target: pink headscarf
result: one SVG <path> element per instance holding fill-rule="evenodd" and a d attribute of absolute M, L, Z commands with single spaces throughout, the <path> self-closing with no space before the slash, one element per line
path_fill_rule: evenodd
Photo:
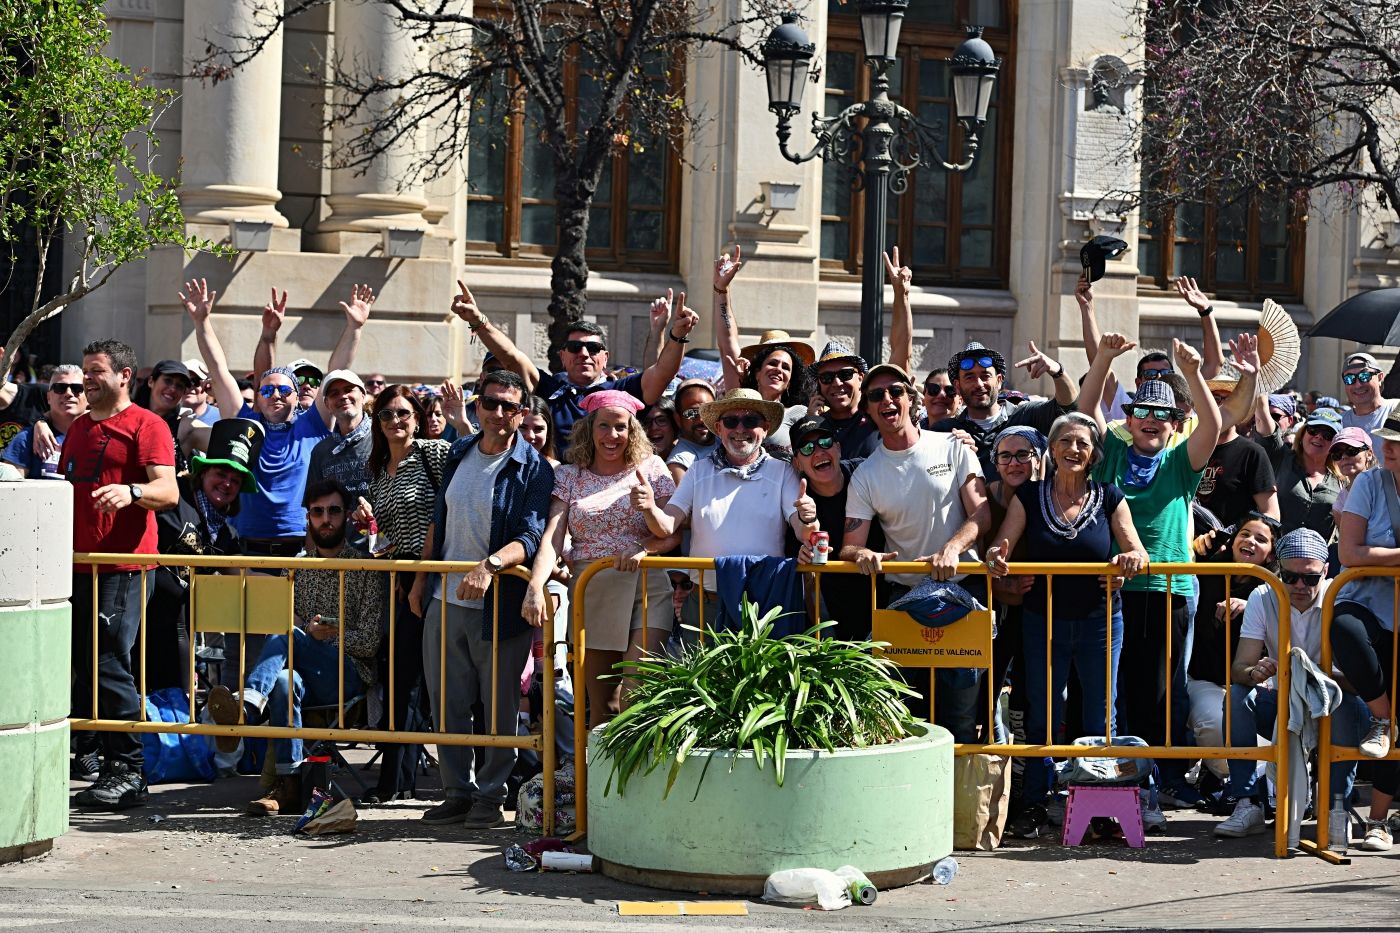
<path fill-rule="evenodd" d="M 585 412 L 590 413 L 602 408 L 619 408 L 635 415 L 646 406 L 641 400 L 626 392 L 611 389 L 594 392 L 584 396 L 579 405 Z"/>

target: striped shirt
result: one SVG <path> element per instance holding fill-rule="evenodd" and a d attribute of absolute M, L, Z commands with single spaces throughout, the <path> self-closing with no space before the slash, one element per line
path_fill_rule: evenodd
<path fill-rule="evenodd" d="M 397 466 L 395 474 L 391 476 L 386 469 L 370 480 L 368 498 L 372 505 L 379 529 L 396 546 L 392 556 L 398 559 L 419 559 L 422 555 L 426 534 L 431 521 L 437 490 L 441 486 L 443 470 L 452 443 L 444 440 L 414 439 L 409 451 Z"/>

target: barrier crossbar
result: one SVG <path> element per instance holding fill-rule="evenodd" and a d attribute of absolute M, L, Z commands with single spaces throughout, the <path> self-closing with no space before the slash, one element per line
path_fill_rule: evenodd
<path fill-rule="evenodd" d="M 1278 813 L 1287 813 L 1288 778 L 1287 721 L 1290 670 L 1285 662 L 1291 645 L 1290 612 L 1280 613 L 1278 628 L 1281 659 L 1276 677 L 1280 698 L 1273 740 L 1269 745 L 1235 746 L 1229 744 L 1231 712 L 1227 685 L 1223 732 L 1227 745 L 1214 747 L 1172 745 L 1170 731 L 1172 696 L 1171 611 L 1166 612 L 1166 719 L 1168 744 L 1157 746 L 1115 746 L 1108 734 L 1102 747 L 1064 744 L 957 743 L 954 747 L 955 756 L 986 754 L 1008 757 L 1119 757 L 1185 759 L 1231 759 L 1273 762 L 1276 768 Z M 1175 576 L 1226 576 L 1225 597 L 1229 600 L 1231 576 L 1252 576 L 1274 590 L 1278 606 L 1289 607 L 1288 592 L 1277 576 L 1255 565 L 1228 563 L 1153 563 L 1142 573 L 1168 576 L 1168 591 L 1162 594 L 1170 609 L 1170 579 Z M 1046 626 L 1046 675 L 1052 663 L 1053 617 L 1053 579 L 1059 576 L 1121 576 L 1112 564 L 1020 563 L 1011 563 L 1009 574 L 1047 577 Z M 591 577 L 613 565 L 606 559 L 593 562 L 577 576 L 570 607 L 570 639 L 576 696 L 586 696 L 583 662 L 587 635 L 582 596 Z M 641 572 L 697 571 L 700 638 L 705 634 L 705 573 L 715 571 L 713 558 L 647 557 L 641 561 Z M 574 718 L 576 759 L 577 837 L 587 832 L 587 724 L 583 709 L 576 709 Z M 992 607 L 992 577 L 981 563 L 961 563 L 958 568 L 964 586 Z M 813 622 L 820 603 L 821 577 L 826 574 L 861 574 L 857 563 L 833 561 L 823 565 L 800 565 L 799 572 L 813 577 Z M 928 565 L 916 562 L 885 562 L 881 567 L 884 574 L 928 574 Z M 1287 820 L 1275 820 L 1275 856 L 1288 856 Z M 991 612 L 960 620 L 952 625 L 985 624 L 986 644 L 991 647 Z M 991 730 L 999 689 L 987 689 L 987 730 Z M 1229 642 L 1230 628 L 1226 625 L 1225 684 L 1231 684 L 1230 668 L 1234 645 Z M 1105 709 L 1112 711 L 1114 677 L 1105 677 Z M 640 587 L 645 641 L 647 590 L 644 578 Z M 986 664 L 953 664 L 937 665 L 991 668 L 991 650 L 986 651 Z M 1054 708 L 1049 695 L 1053 678 L 1047 676 L 1046 719 Z M 1105 670 L 1111 672 L 1112 637 L 1105 653 Z M 1111 632 L 1113 610 L 1108 602 L 1104 619 Z M 869 577 L 873 606 L 875 602 L 875 576 Z M 930 720 L 936 715 L 930 688 Z"/>
<path fill-rule="evenodd" d="M 448 574 L 469 572 L 478 562 L 367 559 L 88 553 L 75 553 L 74 568 L 90 567 L 92 584 L 92 688 L 91 717 L 69 716 L 72 730 L 109 731 L 344 742 L 422 744 L 530 750 L 539 754 L 543 769 L 543 828 L 546 836 L 555 830 L 555 670 L 552 662 L 555 636 L 552 613 L 547 615 L 543 625 L 544 659 L 541 663 L 543 704 L 540 733 L 524 736 L 499 734 L 496 727 L 498 666 L 493 651 L 490 732 L 484 735 L 395 729 L 394 686 L 397 619 L 396 575 L 422 572 L 436 574 L 445 589 Z M 237 579 L 237 628 L 218 629 L 239 639 L 238 682 L 241 688 L 247 673 L 246 637 L 251 634 L 285 634 L 288 641 L 287 669 L 294 669 L 294 604 L 297 573 L 309 571 L 334 571 L 338 579 L 338 622 L 343 626 L 345 618 L 345 572 L 364 571 L 387 574 L 388 634 L 387 729 L 345 729 L 344 634 L 338 638 L 337 726 L 322 728 L 240 724 L 224 725 L 196 722 L 196 648 L 198 589 L 216 580 Z M 186 599 L 188 626 L 189 723 L 154 722 L 146 720 L 147 575 L 162 567 L 190 569 Z M 142 659 L 137 685 L 140 705 L 137 721 L 100 719 L 98 701 L 98 568 L 104 565 L 140 565 L 141 599 L 138 638 L 134 649 Z M 249 580 L 287 580 L 283 627 L 250 617 Z M 440 600 L 440 709 L 446 709 L 447 675 L 446 666 L 447 600 Z M 491 587 L 493 640 L 499 637 L 500 587 Z M 528 568 L 516 567 L 501 572 L 528 579 Z M 292 719 L 293 691 L 288 691 L 288 722 Z M 265 599 L 252 608 L 268 609 Z M 217 571 L 202 575 L 196 570 Z"/>

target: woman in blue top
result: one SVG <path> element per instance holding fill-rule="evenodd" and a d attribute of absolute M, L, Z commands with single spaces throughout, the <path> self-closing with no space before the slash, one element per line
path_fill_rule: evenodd
<path fill-rule="evenodd" d="M 1102 430 L 1091 417 L 1077 412 L 1058 417 L 1048 433 L 1049 471 L 1046 479 L 1021 484 L 1010 502 L 997 539 L 1000 543 L 988 550 L 987 563 L 993 577 L 1009 573 L 1006 556 L 1023 539 L 1028 562 L 1114 563 L 1124 577 L 1133 577 L 1148 563 L 1122 492 L 1114 485 L 1089 478 L 1103 455 Z M 1072 661 L 1085 697 L 1083 713 L 1085 728 L 1095 734 L 1113 734 L 1113 718 L 1102 697 L 1116 694 L 1116 675 L 1124 625 L 1118 595 L 1108 580 L 1087 576 L 1058 577 L 1052 589 L 1046 577 L 1035 577 L 1022 608 L 1023 654 L 1027 692 L 1027 742 L 1050 742 L 1063 712 L 1063 697 Z M 1043 802 L 1050 789 L 1045 758 L 1027 759 L 1024 790 L 1028 819 L 1046 825 Z M 1045 710 L 1047 629 L 1053 624 L 1049 675 L 1053 710 Z M 1106 674 L 1106 659 L 1113 677 Z"/>

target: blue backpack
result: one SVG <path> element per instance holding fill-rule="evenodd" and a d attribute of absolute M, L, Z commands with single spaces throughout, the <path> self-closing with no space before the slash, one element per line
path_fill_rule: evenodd
<path fill-rule="evenodd" d="M 144 772 L 147 784 L 210 782 L 215 781 L 217 770 L 214 761 L 214 743 L 207 736 L 164 733 L 143 733 Z M 148 694 L 146 701 L 146 718 L 150 722 L 188 723 L 188 695 L 179 687 L 170 687 Z"/>

